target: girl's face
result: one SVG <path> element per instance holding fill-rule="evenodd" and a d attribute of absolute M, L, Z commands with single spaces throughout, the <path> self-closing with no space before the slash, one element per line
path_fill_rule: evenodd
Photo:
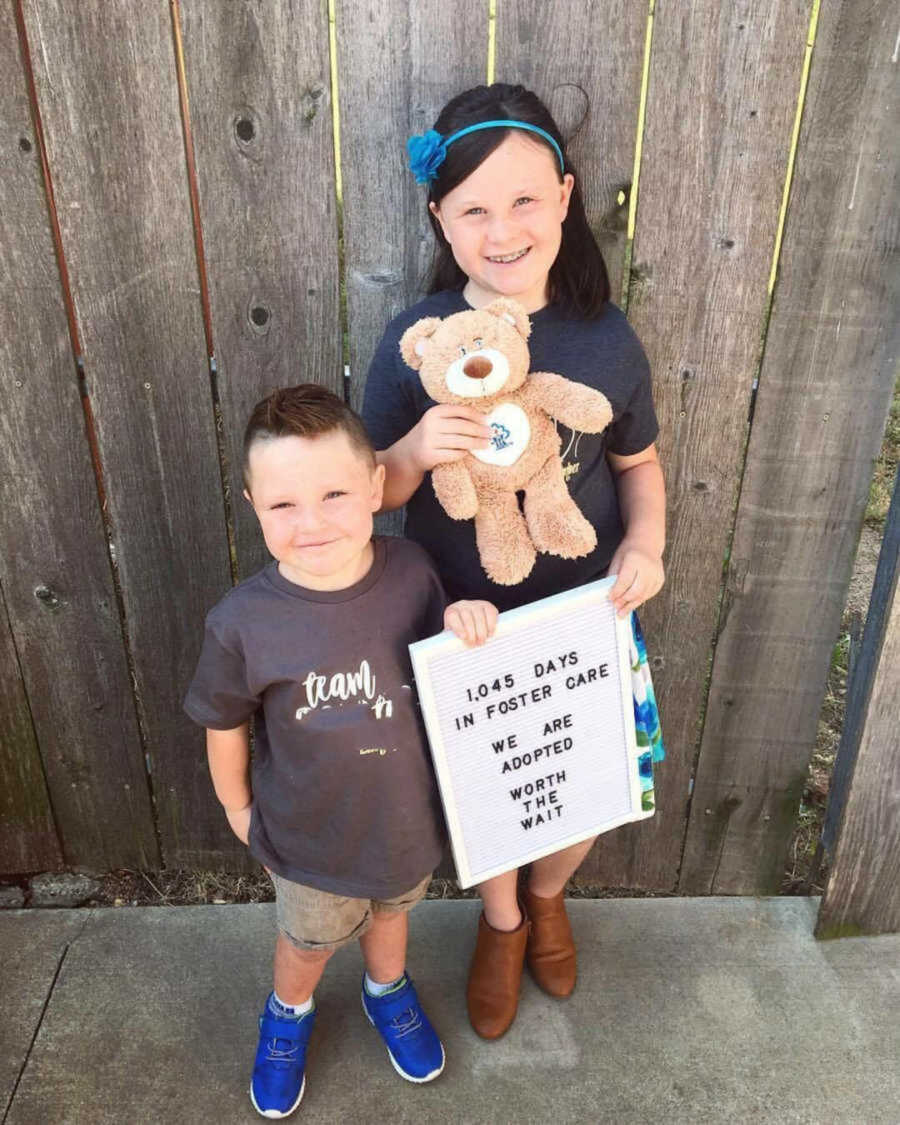
<path fill-rule="evenodd" d="M 549 271 L 557 256 L 574 179 L 568 172 L 560 183 L 557 159 L 547 145 L 514 131 L 465 180 L 442 198 L 439 205 L 430 204 L 457 263 L 469 279 L 463 294 L 474 308 L 482 307 L 499 296 L 515 298 L 531 313 L 547 303 Z"/>

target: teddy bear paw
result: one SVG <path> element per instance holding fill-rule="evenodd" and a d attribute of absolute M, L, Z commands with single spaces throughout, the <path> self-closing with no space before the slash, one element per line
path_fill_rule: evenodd
<path fill-rule="evenodd" d="M 432 473 L 432 484 L 437 499 L 449 517 L 455 520 L 473 519 L 478 511 L 478 501 L 476 492 L 470 478 L 454 463 L 437 465 Z"/>
<path fill-rule="evenodd" d="M 478 507 L 477 500 L 474 496 L 470 497 L 454 496 L 456 497 L 440 497 L 443 508 L 450 518 L 456 520 L 466 520 L 474 518 L 477 513 Z"/>
<path fill-rule="evenodd" d="M 497 584 L 508 586 L 516 585 L 527 577 L 533 568 L 536 560 L 536 552 L 530 541 L 522 540 L 512 545 L 504 553 L 486 557 L 482 554 L 482 565 L 489 578 Z"/>
<path fill-rule="evenodd" d="M 529 512 L 529 532 L 538 550 L 564 558 L 578 558 L 583 557 L 595 549 L 597 542 L 595 529 L 577 509 L 558 509 L 549 508 L 536 512 Z"/>
<path fill-rule="evenodd" d="M 613 414 L 611 406 L 605 395 L 597 390 L 584 405 L 579 428 L 587 433 L 602 433 L 612 420 Z"/>

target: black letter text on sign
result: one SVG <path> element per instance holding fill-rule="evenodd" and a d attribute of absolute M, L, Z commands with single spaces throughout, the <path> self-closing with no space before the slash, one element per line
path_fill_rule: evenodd
<path fill-rule="evenodd" d="M 618 619 L 607 597 L 615 578 L 607 578 L 500 615 L 496 635 L 481 648 L 467 649 L 449 631 L 409 646 L 460 882 L 464 888 L 652 812 L 642 811 L 629 660 L 630 621 Z"/>

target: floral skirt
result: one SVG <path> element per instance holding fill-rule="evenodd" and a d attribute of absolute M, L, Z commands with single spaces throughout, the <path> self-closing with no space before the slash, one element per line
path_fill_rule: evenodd
<path fill-rule="evenodd" d="M 639 772 L 642 794 L 642 810 L 649 811 L 655 808 L 654 795 L 653 763 L 662 761 L 665 756 L 658 710 L 647 655 L 646 645 L 637 615 L 633 611 L 631 615 L 632 635 L 629 652 L 632 675 L 632 686 Z"/>

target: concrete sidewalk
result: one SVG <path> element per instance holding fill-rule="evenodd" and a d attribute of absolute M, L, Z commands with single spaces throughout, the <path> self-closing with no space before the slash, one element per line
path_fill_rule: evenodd
<path fill-rule="evenodd" d="M 569 1001 L 553 1001 L 525 979 L 517 1023 L 500 1042 L 483 1043 L 467 1024 L 463 989 L 479 906 L 473 901 L 427 901 L 413 913 L 409 968 L 447 1051 L 446 1071 L 435 1083 L 418 1088 L 399 1079 L 359 1006 L 361 963 L 357 946 L 335 956 L 317 993 L 320 1015 L 309 1052 L 307 1093 L 293 1120 L 314 1123 L 398 1122 L 467 1123 L 817 1122 L 871 1125 L 900 1122 L 900 937 L 853 939 L 821 944 L 810 937 L 818 902 L 802 898 L 573 900 L 570 910 L 580 953 L 580 983 Z M 3 912 L 0 916 L 0 1106 L 4 1125 L 258 1121 L 246 1093 L 256 1038 L 255 1017 L 268 989 L 274 918 L 272 905 Z"/>

